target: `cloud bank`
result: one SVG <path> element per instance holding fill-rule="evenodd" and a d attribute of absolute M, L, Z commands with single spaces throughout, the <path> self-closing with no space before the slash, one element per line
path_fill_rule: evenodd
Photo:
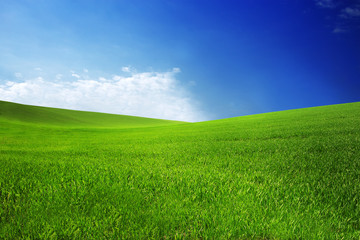
<path fill-rule="evenodd" d="M 126 76 L 118 75 L 114 75 L 110 78 L 100 77 L 96 79 L 91 79 L 72 72 L 72 81 L 63 81 L 63 75 L 59 74 L 52 80 L 46 80 L 42 77 L 28 80 L 16 81 L 9 81 L 0 86 L 0 99 L 2 100 L 34 105 L 71 109 L 102 112 L 155 118 L 177 120 L 193 122 L 207 120 L 207 117 L 199 110 L 198 105 L 190 96 L 189 92 L 176 80 L 175 75 L 181 70 L 175 67 L 172 71 L 164 72 L 144 72 L 140 73 L 133 71 L 126 66 L 123 71 Z"/>

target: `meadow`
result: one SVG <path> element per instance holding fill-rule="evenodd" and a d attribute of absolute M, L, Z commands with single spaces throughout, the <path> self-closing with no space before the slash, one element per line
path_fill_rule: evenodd
<path fill-rule="evenodd" d="M 0 239 L 360 239 L 360 102 L 284 111 L 196 123 L 189 123 L 134 117 L 28 106 L 0 101 Z"/>

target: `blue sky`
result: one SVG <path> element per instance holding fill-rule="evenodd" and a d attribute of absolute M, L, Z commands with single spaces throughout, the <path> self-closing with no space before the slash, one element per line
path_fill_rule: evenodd
<path fill-rule="evenodd" d="M 237 0 L 104 0 L 1 0 L 0 7 L 0 100 L 4 100 L 39 105 L 192 121 L 208 120 L 297 108 L 360 101 L 360 0 L 277 0 L 273 1 Z"/>

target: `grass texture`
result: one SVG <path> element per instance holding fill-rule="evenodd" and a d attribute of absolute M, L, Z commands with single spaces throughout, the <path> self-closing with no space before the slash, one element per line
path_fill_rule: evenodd
<path fill-rule="evenodd" d="M 360 239 L 360 103 L 353 103 L 277 112 L 197 123 L 187 123 L 27 106 L 4 102 L 0 102 L 0 239 Z"/>

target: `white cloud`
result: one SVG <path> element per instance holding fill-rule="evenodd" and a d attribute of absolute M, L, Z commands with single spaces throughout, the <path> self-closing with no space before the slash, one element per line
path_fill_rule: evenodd
<path fill-rule="evenodd" d="M 79 79 L 80 77 L 80 75 L 73 73 L 72 72 L 72 76 Z"/>
<path fill-rule="evenodd" d="M 333 33 L 342 33 L 346 32 L 346 30 L 340 27 L 336 27 L 335 29 L 334 27 Z"/>
<path fill-rule="evenodd" d="M 350 7 L 348 7 L 342 10 L 342 14 L 340 16 L 345 18 L 352 17 L 360 17 L 360 9 L 353 7 L 354 8 Z"/>
<path fill-rule="evenodd" d="M 125 72 L 129 72 L 127 73 L 131 72 L 131 68 L 128 66 L 124 67 L 122 67 L 122 71 Z"/>
<path fill-rule="evenodd" d="M 323 8 L 334 8 L 336 6 L 334 2 L 332 1 L 334 0 L 315 0 L 317 5 Z"/>
<path fill-rule="evenodd" d="M 77 79 L 72 81 L 65 81 L 59 82 L 59 77 L 56 81 L 45 80 L 42 78 L 27 80 L 20 82 L 8 82 L 4 85 L 0 85 L 0 96 L 1 100 L 10 101 L 27 104 L 82 110 L 103 112 L 148 117 L 188 121 L 192 122 L 197 121 L 207 120 L 206 116 L 198 109 L 197 105 L 189 95 L 188 91 L 180 85 L 175 76 L 180 69 L 173 69 L 173 71 L 165 72 L 148 72 L 136 73 L 132 72 L 130 76 L 125 77 L 120 75 L 114 75 L 111 79 L 103 77 L 95 78 L 99 80 L 87 79 L 83 80 L 79 79 L 77 74 L 73 73 Z"/>
<path fill-rule="evenodd" d="M 181 71 L 181 69 L 179 68 L 173 68 L 173 72 L 176 73 L 182 72 Z"/>
<path fill-rule="evenodd" d="M 63 76 L 62 74 L 57 74 L 56 77 L 57 80 L 61 80 Z"/>
<path fill-rule="evenodd" d="M 14 74 L 16 78 L 22 78 L 22 74 L 18 72 L 17 72 Z"/>
<path fill-rule="evenodd" d="M 334 14 L 335 12 L 334 24 L 332 32 L 336 34 L 350 32 L 358 28 L 358 17 L 360 17 L 360 0 L 351 1 L 327 0 L 313 0 L 317 5 L 322 8 L 326 8 Z M 328 15 L 327 19 L 331 19 Z"/>

